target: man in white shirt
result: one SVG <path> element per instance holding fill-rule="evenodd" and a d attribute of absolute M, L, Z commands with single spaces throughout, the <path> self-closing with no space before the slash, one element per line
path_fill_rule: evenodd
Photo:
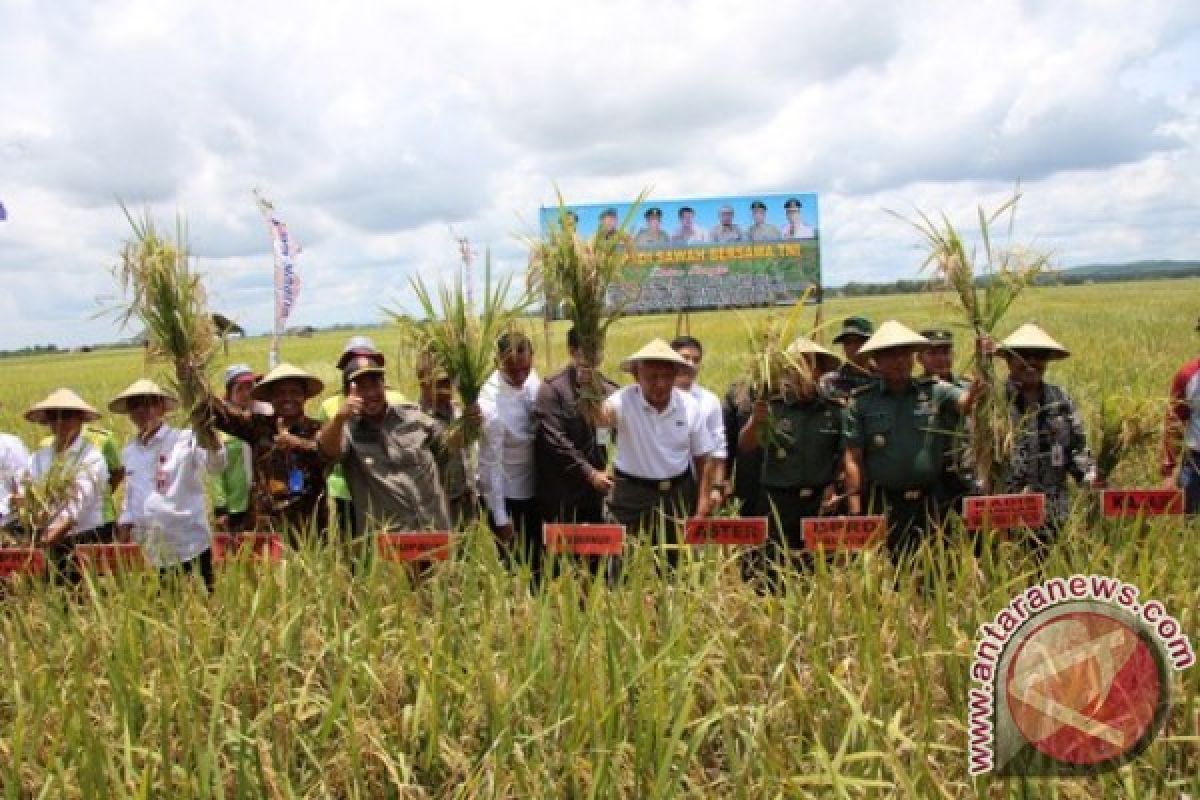
<path fill-rule="evenodd" d="M 225 465 L 224 450 L 219 443 L 213 452 L 202 448 L 191 430 L 173 428 L 164 422 L 165 414 L 178 406 L 177 400 L 150 380 L 135 381 L 109 403 L 109 411 L 128 415 L 136 430 L 136 436 L 122 451 L 122 460 L 127 475 L 122 509 L 118 519 L 118 536 L 121 541 L 137 541 L 151 562 L 163 572 L 199 573 L 210 592 L 214 581 L 206 490 L 209 476 L 222 471 Z"/>
<path fill-rule="evenodd" d="M 497 342 L 497 369 L 489 378 L 478 399 L 483 425 L 483 434 L 479 449 L 477 481 L 478 490 L 486 505 L 492 529 L 500 542 L 513 548 L 517 557 L 529 563 L 535 583 L 540 577 L 544 550 L 540 515 L 536 498 L 534 455 L 536 428 L 533 411 L 541 380 L 532 366 L 533 347 L 529 337 L 514 331 L 501 335 Z"/>
<path fill-rule="evenodd" d="M 73 391 L 64 388 L 57 390 L 27 410 L 24 417 L 30 422 L 47 426 L 53 434 L 52 442 L 36 451 L 31 459 L 30 480 L 48 487 L 67 487 L 53 502 L 52 507 L 37 510 L 38 517 L 45 517 L 32 533 L 39 542 L 48 548 L 47 556 L 60 579 L 68 583 L 77 583 L 80 577 L 71 557 L 75 545 L 100 542 L 102 538 L 99 529 L 103 526 L 102 492 L 108 481 L 108 470 L 102 453 L 82 434 L 83 423 L 97 420 L 100 414 Z M 21 502 L 32 502 L 32 498 L 22 498 Z"/>
<path fill-rule="evenodd" d="M 816 234 L 812 227 L 805 223 L 802 217 L 802 202 L 796 198 L 789 198 L 784 205 L 787 221 L 781 232 L 782 239 L 814 239 Z"/>
<path fill-rule="evenodd" d="M 680 208 L 677 212 L 680 226 L 670 239 L 673 244 L 698 244 L 707 242 L 707 234 L 703 229 L 696 226 L 695 221 L 695 211 L 691 207 L 685 206 Z"/>
<path fill-rule="evenodd" d="M 697 379 L 703 357 L 703 346 L 699 340 L 691 336 L 683 335 L 672 340 L 671 347 L 694 368 L 690 371 L 681 369 L 676 379 L 676 386 L 694 398 L 698 403 L 701 416 L 713 442 L 714 448 L 709 458 L 710 479 L 709 500 L 710 508 L 715 511 L 725 502 L 727 485 L 725 479 L 728 454 L 724 416 L 721 401 L 714 393 L 698 384 Z"/>
<path fill-rule="evenodd" d="M 622 362 L 621 368 L 633 374 L 638 381 L 610 395 L 602 406 L 601 423 L 616 430 L 617 448 L 614 484 L 609 504 L 610 514 L 630 532 L 675 545 L 680 539 L 677 528 L 695 508 L 697 516 L 708 516 L 711 508 L 709 497 L 709 460 L 716 447 L 702 417 L 697 400 L 674 385 L 680 371 L 694 371 L 692 366 L 661 339 L 656 339 Z M 676 559 L 673 551 L 667 556 L 672 564 Z M 701 489 L 697 500 L 697 474 Z"/>
<path fill-rule="evenodd" d="M 27 478 L 29 472 L 31 456 L 21 439 L 11 434 L 0 434 L 0 527 L 11 528 L 15 523 L 15 509 L 12 502 L 19 490 L 20 483 Z"/>

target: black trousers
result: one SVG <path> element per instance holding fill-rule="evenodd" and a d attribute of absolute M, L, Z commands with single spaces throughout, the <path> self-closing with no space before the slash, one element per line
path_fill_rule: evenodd
<path fill-rule="evenodd" d="M 809 569 L 812 563 L 812 554 L 805 549 L 801 522 L 803 518 L 820 516 L 825 487 L 767 487 L 763 486 L 751 510 L 754 515 L 768 517 L 768 538 L 764 548 L 748 551 L 744 562 L 746 577 L 758 581 L 763 581 L 770 591 L 778 593 L 784 589 L 783 572 L 790 568 Z"/>
<path fill-rule="evenodd" d="M 73 556 L 76 545 L 106 543 L 103 526 L 89 530 L 62 537 L 47 548 L 46 555 L 51 574 L 51 579 L 60 584 L 72 586 L 80 582 L 82 575 Z"/>
<path fill-rule="evenodd" d="M 517 567 L 522 563 L 528 564 L 535 584 L 541 581 L 545 552 L 542 530 L 542 522 L 537 497 L 525 499 L 505 498 L 505 508 L 513 527 L 513 541 L 505 557 L 511 569 Z M 494 514 L 489 510 L 488 518 L 489 526 L 494 533 L 499 529 Z"/>
<path fill-rule="evenodd" d="M 668 565 L 673 568 L 679 561 L 679 548 L 682 541 L 682 527 L 695 508 L 697 488 L 696 482 L 689 471 L 669 482 L 671 488 L 661 489 L 656 482 L 649 482 L 617 472 L 609 505 L 609 512 L 615 521 L 625 526 L 627 535 L 648 542 L 659 542 L 667 548 L 666 555 Z"/>
<path fill-rule="evenodd" d="M 914 552 L 931 534 L 937 524 L 938 508 L 935 495 L 930 487 L 907 490 L 895 490 L 872 485 L 868 493 L 867 513 L 886 515 L 888 522 L 887 548 L 894 562 Z"/>

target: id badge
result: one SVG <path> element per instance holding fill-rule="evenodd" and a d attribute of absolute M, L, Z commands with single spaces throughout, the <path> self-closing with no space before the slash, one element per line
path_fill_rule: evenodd
<path fill-rule="evenodd" d="M 608 447 L 611 443 L 611 429 L 607 427 L 600 427 L 596 429 L 596 440 L 598 445 L 602 447 Z"/>
<path fill-rule="evenodd" d="M 1056 444 L 1052 446 L 1051 453 L 1051 464 L 1053 467 L 1060 468 L 1065 466 L 1065 454 L 1064 447 L 1060 444 Z"/>

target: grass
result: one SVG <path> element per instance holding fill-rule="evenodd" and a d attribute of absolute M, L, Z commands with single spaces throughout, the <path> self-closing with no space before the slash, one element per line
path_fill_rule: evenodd
<path fill-rule="evenodd" d="M 15 584 L 0 613 L 0 797 L 842 797 L 1124 797 L 1200 795 L 1200 668 L 1175 675 L 1175 705 L 1167 732 L 1142 757 L 1110 776 L 1059 782 L 970 781 L 966 776 L 966 674 L 976 628 L 1039 576 L 1013 545 L 998 545 L 977 559 L 967 545 L 921 554 L 942 580 L 924 591 L 874 555 L 792 581 L 783 597 L 762 597 L 741 582 L 734 564 L 715 551 L 698 555 L 665 584 L 639 549 L 615 592 L 564 577 L 533 597 L 498 564 L 487 538 L 467 533 L 456 557 L 419 578 L 385 563 L 355 580 L 334 553 L 308 549 L 275 567 L 242 566 L 220 573 L 215 596 L 159 588 L 151 576 L 95 581 L 73 605 L 39 585 Z M 1200 346 L 1189 325 L 1200 280 L 1029 290 L 1011 311 L 1011 327 L 1033 318 L 1074 352 L 1071 360 L 1051 364 L 1048 379 L 1064 384 L 1090 415 L 1100 401 L 1087 387 L 1120 385 L 1130 397 L 1161 402 L 1173 371 Z M 1196 643 L 1200 602 L 1200 525 L 1169 520 L 1088 524 L 1082 509 L 1045 566 L 1046 576 L 1095 571 L 1122 577 L 1165 605 Z M 53 386 L 70 384 L 97 405 L 140 374 L 142 352 L 130 351 L 11 359 L 3 424 L 29 441 L 38 433 L 18 413 Z M 701 383 L 720 391 L 746 367 L 742 328 L 733 313 L 691 314 L 691 331 L 707 345 Z M 831 302 L 826 316 L 895 317 L 914 327 L 943 320 L 935 297 L 904 296 Z M 675 323 L 665 316 L 626 318 L 611 331 L 607 359 L 611 365 Z M 298 365 L 327 371 L 349 332 L 284 341 L 284 356 Z M 1156 484 L 1155 453 L 1151 447 L 1129 453 L 1117 474 L 1127 486 Z M 266 338 L 231 343 L 229 362 L 264 363 Z M 555 325 L 555 351 L 538 353 L 540 371 L 564 362 L 563 325 Z M 381 347 L 395 348 L 400 331 L 392 327 L 369 331 Z M 411 369 L 399 388 L 414 396 Z"/>

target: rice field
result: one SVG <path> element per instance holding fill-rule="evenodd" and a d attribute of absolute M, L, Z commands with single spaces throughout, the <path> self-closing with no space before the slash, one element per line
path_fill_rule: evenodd
<path fill-rule="evenodd" d="M 1114 575 L 1161 602 L 1200 644 L 1200 523 L 1169 520 L 1119 524 L 1093 521 L 1081 494 L 1078 513 L 1041 572 L 1014 544 L 994 544 L 977 557 L 965 533 L 921 554 L 914 570 L 896 571 L 883 555 L 868 555 L 790 579 L 785 595 L 765 597 L 744 583 L 731 553 L 694 553 L 670 579 L 662 578 L 644 547 L 629 558 L 622 585 L 612 590 L 569 570 L 536 596 L 498 563 L 494 547 L 480 531 L 467 532 L 454 559 L 420 574 L 382 562 L 355 576 L 334 549 L 307 549 L 274 566 L 239 564 L 222 571 L 212 598 L 195 586 L 161 586 L 150 575 L 95 579 L 72 601 L 39 584 L 15 583 L 0 603 L 0 797 L 563 798 L 1045 797 L 1049 798 L 1200 797 L 1200 668 L 1174 675 L 1174 708 L 1163 736 L 1141 757 L 1108 776 L 1060 781 L 977 779 L 967 777 L 966 696 L 975 631 L 1025 587 L 1045 577 L 1081 572 Z M 1162 403 L 1173 370 L 1199 350 L 1200 280 L 1032 289 L 1009 316 L 1011 328 L 1033 319 L 1074 352 L 1072 359 L 1051 365 L 1047 380 L 1064 384 L 1090 417 L 1105 393 Z M 21 419 L 23 409 L 58 385 L 72 386 L 97 408 L 144 371 L 141 350 L 6 359 L 0 427 L 34 444 L 43 433 Z M 746 367 L 744 319 L 735 312 L 692 314 L 687 325 L 708 346 L 700 381 L 719 392 Z M 834 300 L 823 311 L 827 322 L 855 312 L 920 325 L 954 318 L 933 295 Z M 337 384 L 334 360 L 349 331 L 285 341 L 283 357 Z M 675 316 L 624 319 L 611 334 L 605 361 L 610 367 L 652 337 L 675 335 Z M 1153 444 L 1130 455 L 1110 480 L 1116 486 L 1158 485 Z M 543 375 L 564 361 L 563 324 L 554 326 L 548 353 L 539 324 L 532 328 Z M 240 360 L 265 368 L 267 339 L 233 341 L 217 366 Z M 415 390 L 411 360 L 391 359 L 393 382 L 411 397 Z M 398 351 L 399 328 L 366 330 L 389 355 Z M 131 431 L 123 419 L 106 420 L 123 438 Z"/>

